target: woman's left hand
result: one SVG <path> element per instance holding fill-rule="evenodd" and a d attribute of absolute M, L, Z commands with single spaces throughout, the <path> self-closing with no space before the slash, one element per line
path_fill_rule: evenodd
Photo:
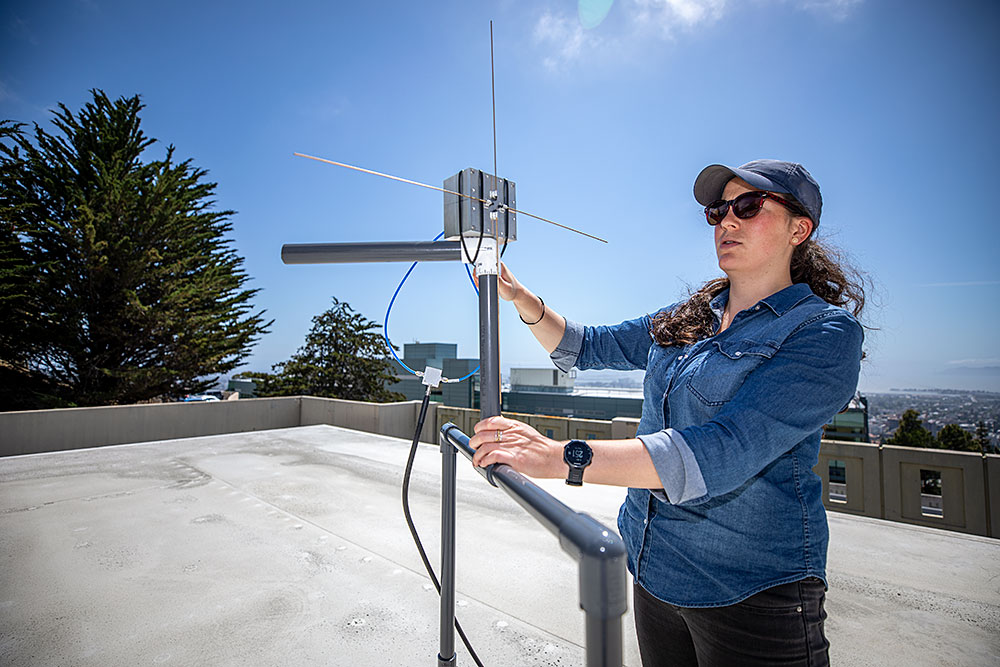
<path fill-rule="evenodd" d="M 494 463 L 501 463 L 509 465 L 517 471 L 529 476 L 539 478 L 555 478 L 564 477 L 566 473 L 566 465 L 563 460 L 564 444 L 541 435 L 533 428 L 522 422 L 500 416 L 485 418 L 475 425 L 475 433 L 470 439 L 469 444 L 476 452 L 472 462 L 482 468 Z"/>

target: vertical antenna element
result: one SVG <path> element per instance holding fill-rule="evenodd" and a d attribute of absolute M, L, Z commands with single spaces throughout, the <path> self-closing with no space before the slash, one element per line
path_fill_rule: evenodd
<path fill-rule="evenodd" d="M 498 188 L 497 149 L 496 136 L 496 121 L 495 98 L 494 52 L 493 35 L 493 22 L 491 19 L 490 24 L 491 69 L 491 86 L 492 108 L 493 136 L 494 167 L 493 178 L 493 192 L 497 193 L 496 197 L 499 197 Z M 499 247 L 499 220 L 497 220 L 494 228 L 495 238 Z M 491 195 L 490 199 L 495 199 Z"/>
<path fill-rule="evenodd" d="M 491 66 L 491 85 L 493 132 L 494 170 L 494 191 L 498 191 L 497 141 L 496 140 L 496 120 L 495 97 L 495 78 L 494 55 L 493 23 L 491 19 L 490 26 Z M 502 248 L 500 252 L 501 259 L 507 247 L 508 239 L 506 229 L 505 236 Z M 497 222 L 495 233 L 496 240 L 499 246 L 499 222 Z"/>
<path fill-rule="evenodd" d="M 495 96 L 495 81 L 494 58 L 493 31 L 493 23 L 491 19 L 490 24 L 491 68 L 491 84 L 492 106 L 493 136 L 494 166 L 494 190 L 497 190 L 497 180 L 498 176 L 497 163 L 496 121 Z"/>

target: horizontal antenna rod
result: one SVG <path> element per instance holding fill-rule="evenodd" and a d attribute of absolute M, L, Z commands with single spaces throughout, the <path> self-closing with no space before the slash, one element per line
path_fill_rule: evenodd
<path fill-rule="evenodd" d="M 387 174 L 323 158 L 295 152 L 295 156 L 301 157 L 325 163 L 350 169 L 369 174 L 379 176 L 400 182 L 406 183 L 450 194 L 475 200 L 489 205 L 489 201 L 431 185 Z"/>
<path fill-rule="evenodd" d="M 376 242 L 309 244 L 286 244 L 282 246 L 281 257 L 284 264 L 368 263 L 377 262 L 448 261 L 461 261 L 461 250 L 459 241 L 435 241 L 433 242 Z"/>
<path fill-rule="evenodd" d="M 294 155 L 300 157 L 381 177 L 449 194 L 474 200 L 487 205 L 492 203 L 488 200 L 482 199 L 431 185 L 352 165 L 323 158 L 295 152 Z M 507 207 L 512 212 L 530 217 L 607 244 L 607 240 L 556 222 L 552 220 L 513 208 Z"/>

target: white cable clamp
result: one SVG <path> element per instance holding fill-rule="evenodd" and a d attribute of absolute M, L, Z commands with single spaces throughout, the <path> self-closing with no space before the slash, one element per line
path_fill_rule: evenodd
<path fill-rule="evenodd" d="M 473 270 L 477 276 L 488 275 L 499 275 L 499 254 L 496 239 L 492 237 L 484 236 L 480 246 L 478 236 L 474 237 L 468 236 L 462 250 L 462 258 L 464 263 L 473 264 L 473 257 L 469 257 L 466 253 L 473 253 L 475 260 Z M 479 250 L 476 254 L 476 246 L 479 246 Z"/>

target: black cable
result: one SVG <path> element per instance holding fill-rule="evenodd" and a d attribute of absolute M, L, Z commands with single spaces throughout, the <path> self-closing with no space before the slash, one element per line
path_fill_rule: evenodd
<path fill-rule="evenodd" d="M 511 215 L 508 210 L 505 214 L 505 219 L 504 226 L 505 228 L 503 245 L 500 254 L 500 258 L 502 258 L 507 248 L 509 232 L 509 215 Z"/>
<path fill-rule="evenodd" d="M 460 228 L 459 234 L 462 247 L 465 253 L 465 257 L 471 259 L 471 264 L 475 267 L 484 237 L 485 225 L 484 217 L 480 215 L 480 232 L 476 249 L 475 255 L 471 255 L 466 247 L 464 234 Z M 465 172 L 459 172 L 459 191 L 461 191 L 462 181 L 462 174 Z M 484 216 L 487 210 L 481 209 Z M 483 184 L 478 184 L 481 191 Z M 459 227 L 461 228 L 461 215 Z M 458 210 L 461 211 L 461 206 Z"/>
<path fill-rule="evenodd" d="M 410 513 L 408 495 L 410 479 L 413 465 L 431 394 L 431 386 L 428 384 L 421 406 L 416 428 L 404 473 L 402 487 L 402 502 L 404 517 L 425 568 L 431 579 L 439 595 L 441 594 L 441 586 L 423 547 Z M 454 626 L 475 663 L 479 667 L 485 667 L 472 647 L 461 625 L 456 617 Z"/>

